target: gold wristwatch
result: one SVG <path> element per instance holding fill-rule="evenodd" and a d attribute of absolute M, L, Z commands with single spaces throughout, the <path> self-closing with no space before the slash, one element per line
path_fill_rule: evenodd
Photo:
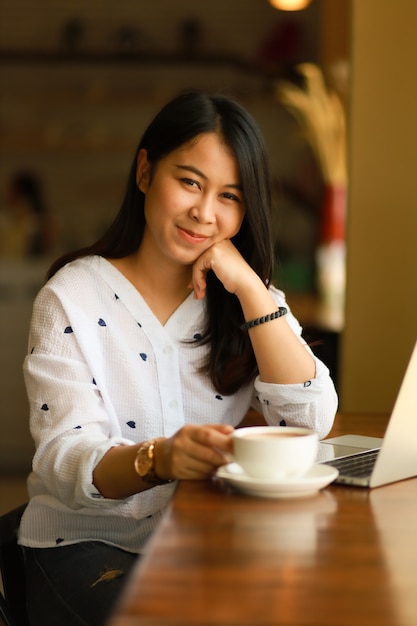
<path fill-rule="evenodd" d="M 136 472 L 145 483 L 156 485 L 172 482 L 170 479 L 162 479 L 156 474 L 155 467 L 155 457 L 154 453 L 155 449 L 155 439 L 142 444 L 138 450 L 134 462 L 134 467 Z"/>

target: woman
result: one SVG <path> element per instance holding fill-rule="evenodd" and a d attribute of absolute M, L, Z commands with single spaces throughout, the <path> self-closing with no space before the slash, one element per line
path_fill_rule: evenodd
<path fill-rule="evenodd" d="M 299 324 L 287 310 L 284 295 L 270 285 L 272 257 L 268 216 L 270 210 L 269 177 L 264 143 L 255 122 L 242 107 L 227 97 L 193 92 L 179 96 L 165 106 L 148 127 L 137 149 L 120 213 L 103 237 L 96 244 L 58 260 L 50 270 L 49 280 L 35 300 L 27 358 L 23 365 L 31 412 L 31 428 L 36 448 L 29 484 L 31 498 L 20 529 L 20 542 L 25 548 L 31 624 L 102 624 L 112 607 L 126 573 L 146 543 L 174 489 L 176 479 L 208 479 L 231 453 L 231 433 L 251 406 L 261 410 L 269 424 L 313 426 L 322 438 L 330 430 L 338 401 L 327 369 L 301 340 Z"/>

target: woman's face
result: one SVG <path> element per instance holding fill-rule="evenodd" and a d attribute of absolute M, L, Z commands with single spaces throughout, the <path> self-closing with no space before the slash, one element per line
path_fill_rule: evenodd
<path fill-rule="evenodd" d="M 151 174 L 151 167 L 147 159 L 146 150 L 141 150 L 138 156 L 137 179 L 138 188 L 145 194 L 145 216 L 146 224 L 142 244 L 146 249 L 182 265 L 191 265 L 206 250 L 215 243 L 231 238 L 239 231 L 245 212 L 244 202 L 237 161 L 216 133 L 208 133 L 199 136 L 192 141 L 175 150 L 159 161 Z"/>

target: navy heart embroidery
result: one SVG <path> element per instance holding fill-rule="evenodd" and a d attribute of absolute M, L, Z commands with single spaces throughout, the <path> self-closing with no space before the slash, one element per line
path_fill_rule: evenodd
<path fill-rule="evenodd" d="M 73 333 L 73 330 L 71 326 L 67 326 L 64 330 L 64 333 L 67 334 Z"/>
<path fill-rule="evenodd" d="M 33 354 L 35 349 L 34 347 L 33 347 L 30 352 L 30 354 Z"/>
<path fill-rule="evenodd" d="M 95 378 L 93 378 L 92 381 L 93 384 L 96 385 L 97 385 Z"/>
<path fill-rule="evenodd" d="M 49 409 L 48 405 L 45 403 L 41 406 L 41 410 L 46 411 L 50 410 Z"/>
<path fill-rule="evenodd" d="M 218 394 L 214 397 L 219 400 L 223 400 L 223 397 L 220 395 Z"/>
<path fill-rule="evenodd" d="M 75 429 L 80 429 L 83 427 L 80 425 L 78 425 L 73 428 Z"/>
<path fill-rule="evenodd" d="M 101 317 L 98 321 L 98 324 L 103 327 L 106 327 L 106 323 Z"/>
<path fill-rule="evenodd" d="M 57 538 L 56 539 L 56 545 L 58 545 L 64 541 L 64 538 L 59 537 Z"/>
<path fill-rule="evenodd" d="M 279 425 L 284 427 L 285 426 L 287 425 L 285 420 L 283 420 L 285 419 L 281 420 Z"/>
<path fill-rule="evenodd" d="M 131 420 L 127 422 L 127 425 L 131 428 L 136 428 L 136 424 L 135 421 Z"/>
<path fill-rule="evenodd" d="M 310 386 L 311 386 L 312 382 L 311 384 L 311 380 L 307 381 L 303 383 L 303 387 L 306 388 Z"/>
<path fill-rule="evenodd" d="M 193 336 L 194 339 L 196 340 L 200 340 L 202 337 L 203 336 L 199 333 L 195 333 Z"/>
<path fill-rule="evenodd" d="M 119 296 L 116 294 L 114 294 L 114 296 L 115 300 L 119 300 Z"/>
<path fill-rule="evenodd" d="M 148 358 L 146 353 L 140 353 L 140 356 L 143 361 L 146 361 L 147 359 Z"/>
<path fill-rule="evenodd" d="M 139 322 L 137 322 L 138 326 L 141 328 L 142 328 L 142 324 Z"/>

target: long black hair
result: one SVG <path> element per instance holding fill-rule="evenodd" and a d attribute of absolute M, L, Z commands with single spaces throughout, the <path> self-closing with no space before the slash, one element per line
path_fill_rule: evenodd
<path fill-rule="evenodd" d="M 130 172 L 125 195 L 119 212 L 114 221 L 100 239 L 92 245 L 61 257 L 50 267 L 48 278 L 68 262 L 87 255 L 99 255 L 109 258 L 122 258 L 135 252 L 140 246 L 145 226 L 144 207 L 145 196 L 139 189 L 136 181 L 137 157 L 140 150 L 145 149 L 152 169 L 165 156 L 200 135 L 217 132 L 237 160 L 246 210 L 240 230 L 232 239 L 235 247 L 268 287 L 272 275 L 273 253 L 270 225 L 270 215 L 271 201 L 269 168 L 266 149 L 262 135 L 252 116 L 236 101 L 224 95 L 192 91 L 179 95 L 163 107 L 146 129 L 137 148 Z M 209 272 L 207 279 L 206 301 L 207 325 L 201 341 L 210 344 L 209 358 L 205 368 L 217 390 L 224 395 L 233 393 L 243 386 L 250 383 L 257 372 L 257 366 L 249 338 L 240 328 L 243 321 L 243 314 L 236 296 L 226 291 L 213 272 Z"/>

